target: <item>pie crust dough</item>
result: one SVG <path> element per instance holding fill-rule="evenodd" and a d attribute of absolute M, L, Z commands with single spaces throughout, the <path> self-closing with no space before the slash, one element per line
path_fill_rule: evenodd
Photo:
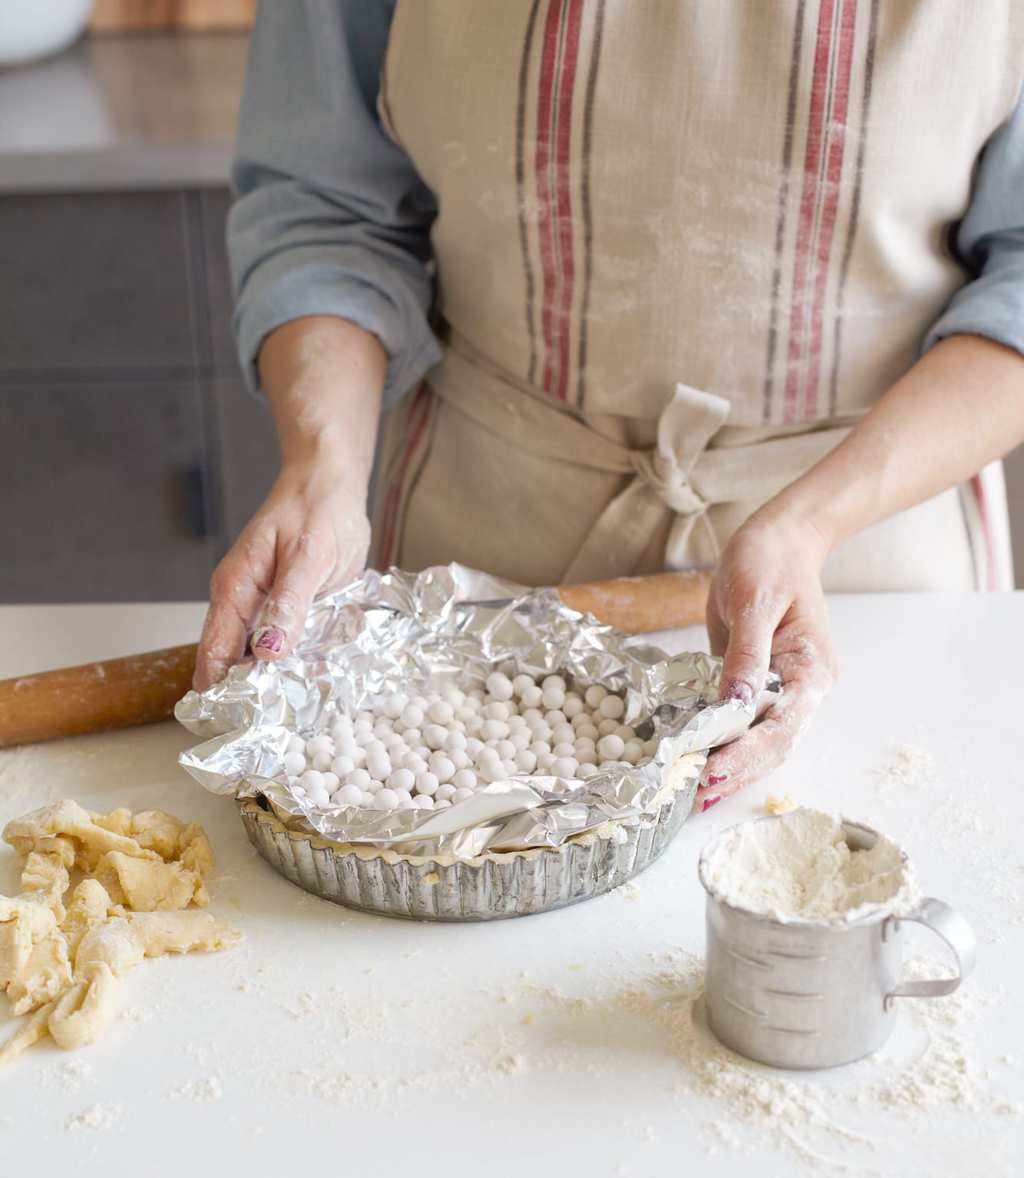
<path fill-rule="evenodd" d="M 0 1049 L 0 1066 L 48 1033 L 61 1048 L 73 1049 L 96 1041 L 113 1014 L 118 978 L 149 956 L 226 948 L 238 940 L 236 930 L 198 909 L 209 903 L 204 881 L 213 869 L 212 849 L 203 828 L 160 811 L 133 813 L 123 808 L 106 815 L 93 814 L 72 800 L 64 800 L 7 823 L 2 836 L 24 859 L 19 896 L 0 898 L 0 989 L 4 989 L 15 1013 L 30 1016 Z M 83 874 L 72 889 L 72 871 Z"/>

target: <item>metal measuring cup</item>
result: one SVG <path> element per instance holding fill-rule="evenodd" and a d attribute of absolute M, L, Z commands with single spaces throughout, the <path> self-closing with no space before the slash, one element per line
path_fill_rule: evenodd
<path fill-rule="evenodd" d="M 886 913 L 883 906 L 845 924 L 794 920 L 786 923 L 730 905 L 713 892 L 706 875 L 708 860 L 725 831 L 702 850 L 697 871 L 706 892 L 706 973 L 705 1002 L 709 1027 L 723 1044 L 747 1058 L 787 1069 L 825 1068 L 852 1062 L 878 1050 L 892 1034 L 896 1019 L 896 997 L 938 997 L 954 992 L 975 965 L 976 939 L 966 920 L 948 905 L 934 898 L 923 899 L 910 913 L 897 916 Z M 922 924 L 942 938 L 955 955 L 957 970 L 955 977 L 899 983 L 903 951 L 902 927 L 907 921 Z M 870 827 L 843 819 L 844 835 L 851 850 L 870 849 L 880 835 Z M 775 815 L 752 822 L 779 821 Z"/>

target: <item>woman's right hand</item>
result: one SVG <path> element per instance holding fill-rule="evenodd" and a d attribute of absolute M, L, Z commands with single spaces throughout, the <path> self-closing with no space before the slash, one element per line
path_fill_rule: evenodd
<path fill-rule="evenodd" d="M 230 666 L 243 658 L 248 633 L 252 632 L 252 653 L 257 659 L 274 660 L 289 654 L 301 634 L 309 608 L 317 592 L 345 584 L 363 570 L 370 539 L 366 500 L 388 357 L 376 336 L 341 318 L 309 315 L 285 323 L 267 335 L 259 350 L 259 373 L 276 421 L 283 462 L 280 474 L 267 499 L 215 570 L 211 582 L 210 605 L 200 640 L 193 686 L 200 691 L 223 678 Z"/>
<path fill-rule="evenodd" d="M 371 533 L 366 514 L 366 480 L 340 474 L 336 456 L 334 461 L 321 457 L 286 463 L 269 496 L 215 570 L 210 584 L 210 604 L 200 641 L 193 687 L 201 691 L 224 677 L 229 667 L 244 657 L 248 634 L 252 632 L 252 655 L 259 659 L 277 660 L 290 652 L 301 633 L 308 610 L 316 593 L 346 583 L 363 570 Z"/>

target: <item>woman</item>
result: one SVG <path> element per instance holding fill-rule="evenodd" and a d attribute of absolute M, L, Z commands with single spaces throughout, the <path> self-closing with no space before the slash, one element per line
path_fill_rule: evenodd
<path fill-rule="evenodd" d="M 216 571 L 196 677 L 203 687 L 240 656 L 251 628 L 256 657 L 278 659 L 291 648 L 313 595 L 360 572 L 372 536 L 364 508 L 382 406 L 386 410 L 373 506 L 373 562 L 414 568 L 454 559 L 529 583 L 555 583 L 672 567 L 716 566 L 707 614 L 712 649 L 725 654 L 725 692 L 748 699 L 774 665 L 787 686 L 783 703 L 743 739 L 712 757 L 698 803 L 704 808 L 780 762 L 823 696 L 835 670 L 823 590 L 1009 588 L 1006 509 L 997 459 L 1024 439 L 1024 5 L 992 0 L 981 15 L 969 0 L 657 0 L 641 5 L 615 0 L 312 0 L 260 8 L 242 113 L 229 239 L 238 295 L 236 324 L 245 371 L 270 400 L 280 432 L 284 466 L 270 497 Z"/>

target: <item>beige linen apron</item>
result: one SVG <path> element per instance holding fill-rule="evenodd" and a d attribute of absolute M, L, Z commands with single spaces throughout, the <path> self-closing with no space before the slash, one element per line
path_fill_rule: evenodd
<path fill-rule="evenodd" d="M 713 564 L 730 534 L 762 503 L 824 456 L 916 357 L 923 335 L 965 277 L 945 246 L 945 233 L 967 207 L 973 166 L 986 139 L 1014 108 L 1024 63 L 1024 5 L 1010 0 L 631 0 L 398 0 L 381 87 L 381 117 L 439 198 L 433 241 L 438 266 L 444 361 L 386 421 L 374 514 L 376 563 L 414 568 L 454 559 L 532 584 Z M 836 590 L 1010 586 L 1005 498 L 998 464 L 971 482 L 863 532 L 839 548 L 827 562 L 826 585 Z"/>

